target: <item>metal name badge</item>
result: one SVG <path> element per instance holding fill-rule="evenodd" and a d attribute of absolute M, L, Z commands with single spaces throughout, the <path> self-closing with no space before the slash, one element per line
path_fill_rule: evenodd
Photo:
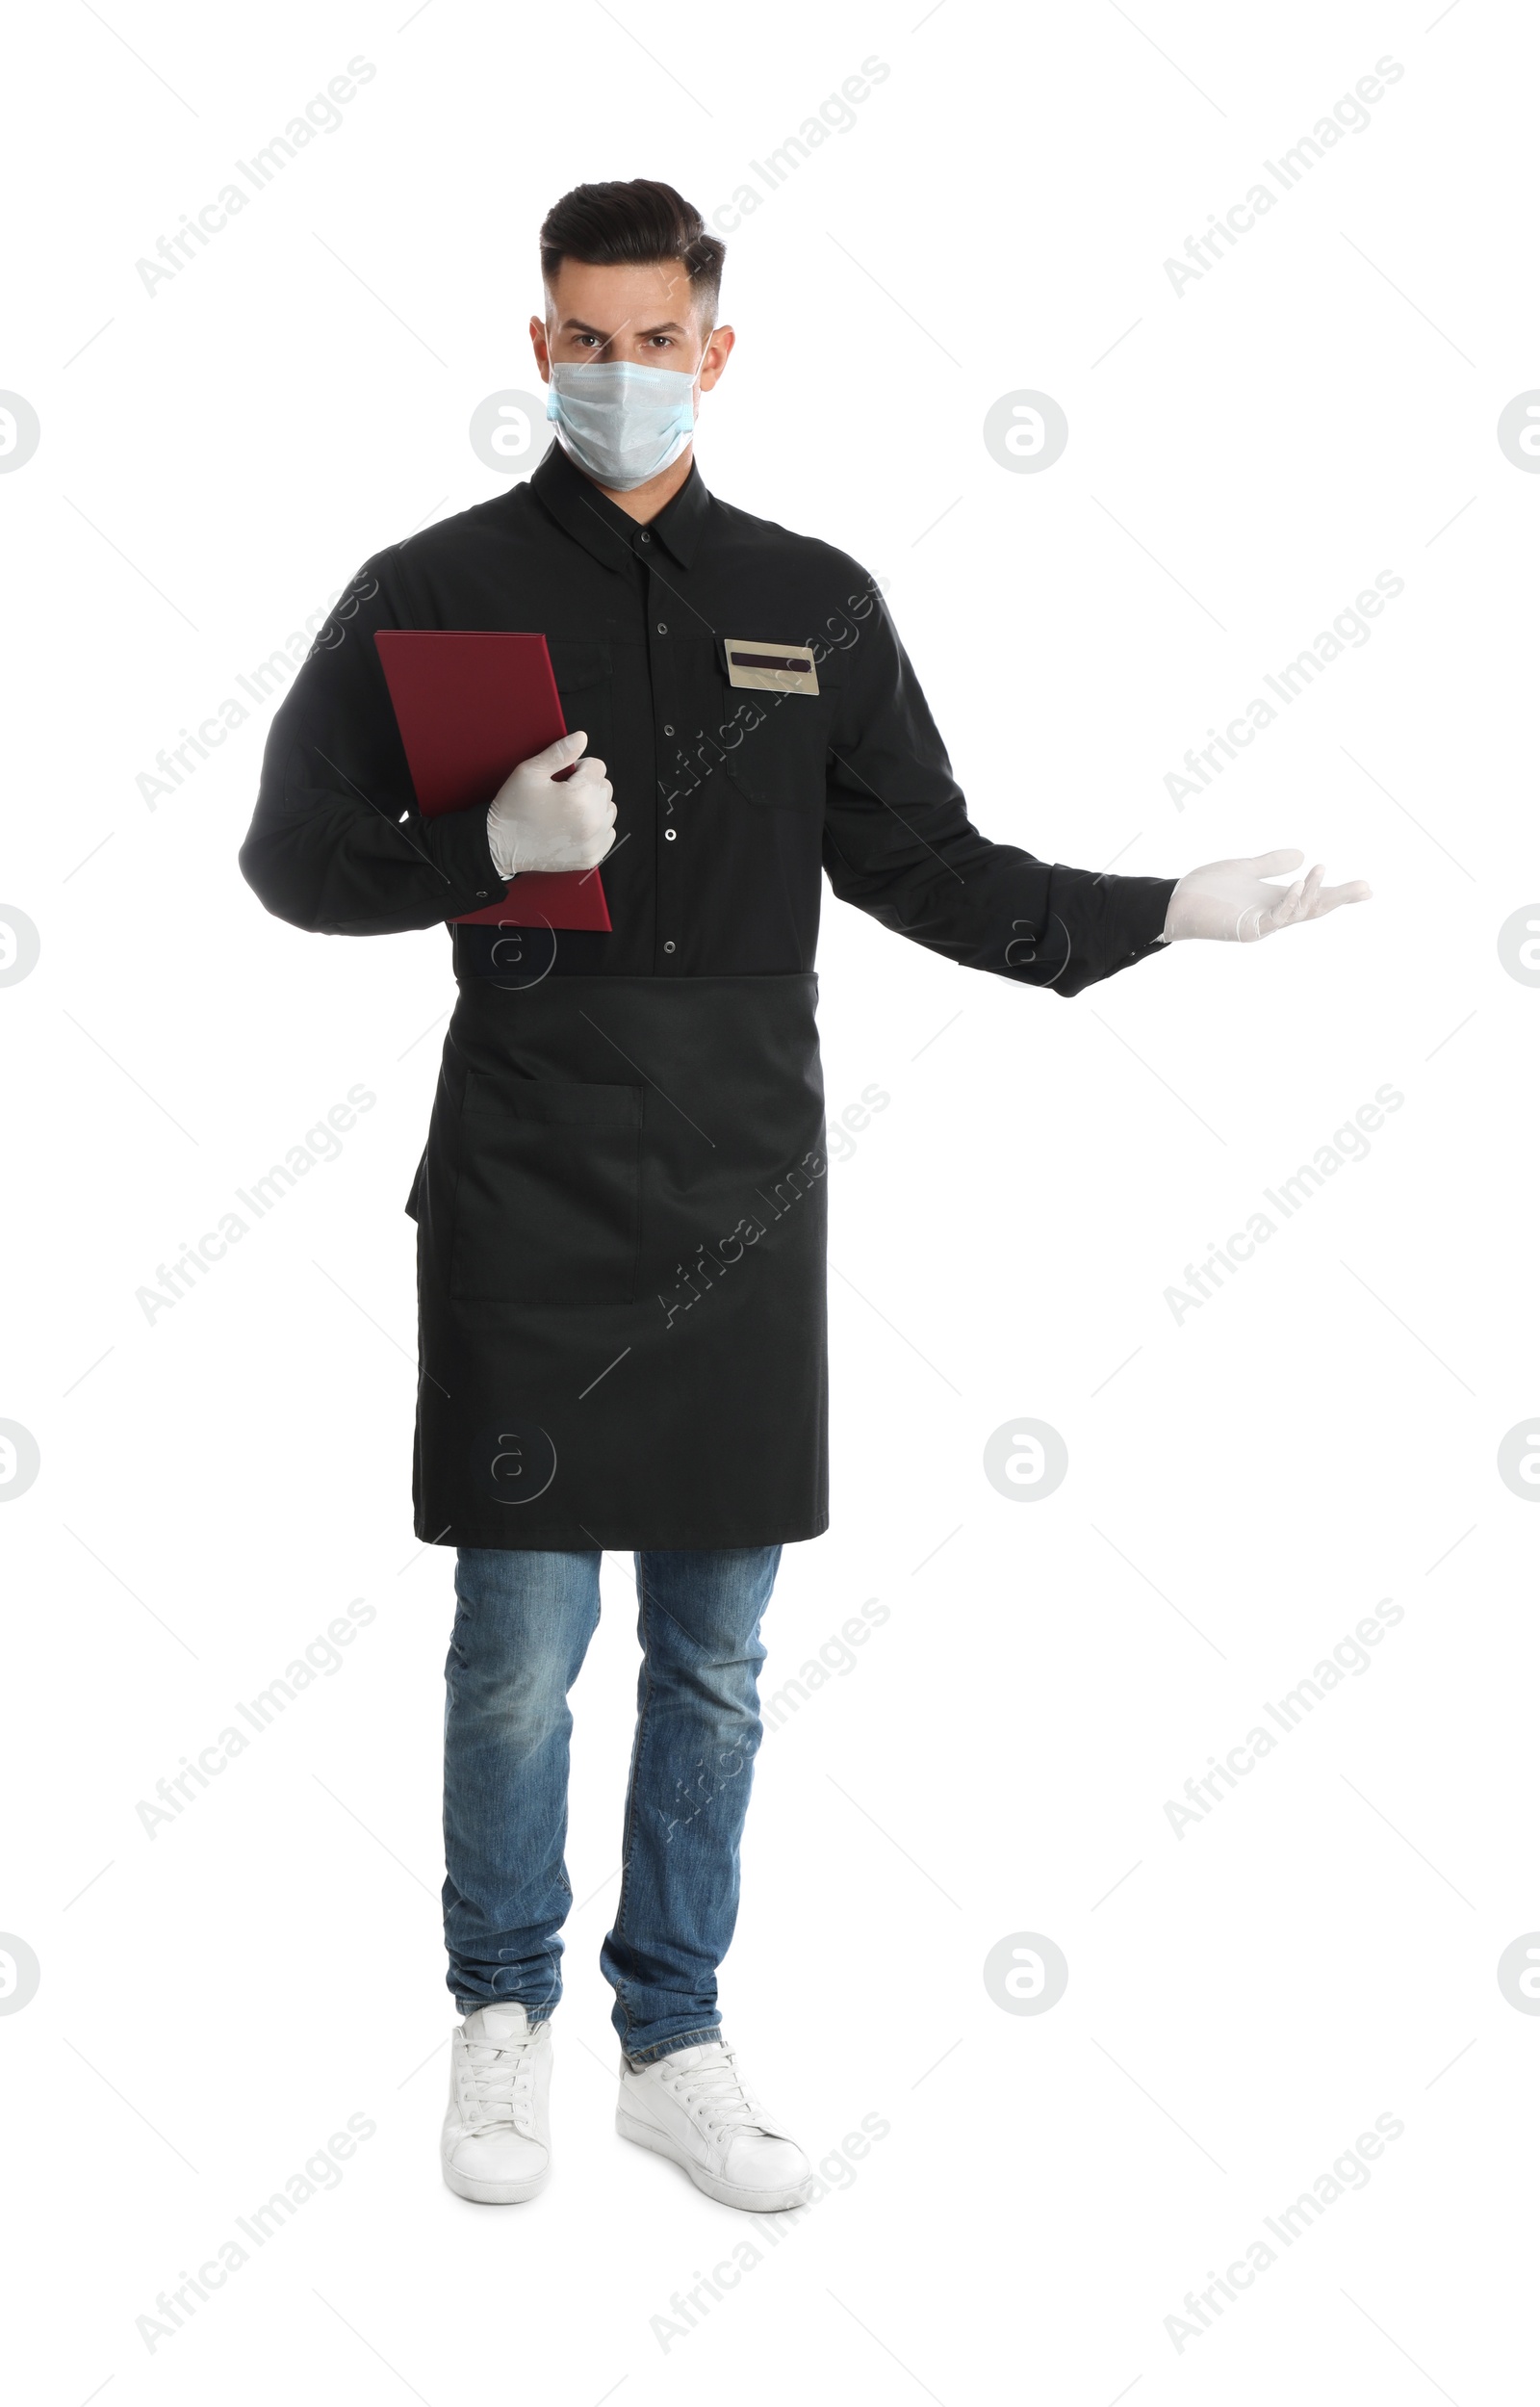
<path fill-rule="evenodd" d="M 819 690 L 816 668 L 811 649 L 804 646 L 723 638 L 723 644 L 728 682 L 732 686 L 792 694 L 817 695 Z"/>

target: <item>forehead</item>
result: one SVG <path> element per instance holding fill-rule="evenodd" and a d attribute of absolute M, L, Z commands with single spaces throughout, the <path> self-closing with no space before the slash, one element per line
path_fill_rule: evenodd
<path fill-rule="evenodd" d="M 682 324 L 695 313 L 690 282 L 683 261 L 601 266 L 567 259 L 548 284 L 548 319 L 558 324 L 567 318 L 579 319 L 588 326 L 610 334 L 628 324 L 642 326 L 672 320 Z"/>

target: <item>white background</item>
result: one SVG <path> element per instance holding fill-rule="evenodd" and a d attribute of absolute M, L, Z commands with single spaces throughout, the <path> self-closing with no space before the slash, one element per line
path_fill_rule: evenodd
<path fill-rule="evenodd" d="M 1533 1518 L 1497 1474 L 1499 1440 L 1535 1407 L 1530 1119 L 1537 991 L 1502 970 L 1497 930 L 1540 893 L 1533 804 L 1534 483 L 1498 447 L 1499 410 L 1538 381 L 1532 292 L 1534 20 L 1517 5 L 1198 5 L 682 12 L 644 0 L 539 13 L 456 0 L 233 10 L 66 0 L 13 22 L 5 133 L 10 292 L 0 377 L 41 420 L 37 456 L 0 481 L 9 712 L 5 899 L 41 931 L 39 966 L 2 992 L 11 1223 L 1 1412 L 37 1437 L 41 1473 L 6 1510 L 3 1928 L 37 1953 L 38 1993 L 1 2021 L 11 2384 L 28 2400 L 752 2398 L 1155 2400 L 1511 2398 L 1531 2348 L 1535 2021 L 1499 1992 L 1498 1956 L 1537 1924 Z M 891 1100 L 832 1171 L 833 1530 L 787 1554 L 766 1629 L 776 1688 L 875 1595 L 889 1619 L 764 1743 L 723 2006 L 753 2076 L 828 2168 L 830 2192 L 783 2238 L 712 2204 L 612 2131 L 614 2048 L 596 1954 L 611 1902 L 635 1665 L 629 1563 L 605 1559 L 605 1617 L 577 1693 L 567 1998 L 557 2024 L 556 2177 L 537 2204 L 497 2214 L 452 2199 L 435 2161 L 449 2020 L 437 1925 L 439 1735 L 452 1560 L 411 1535 L 412 1227 L 403 1214 L 452 993 L 444 936 L 321 941 L 267 918 L 238 875 L 266 714 L 149 808 L 135 782 L 380 547 L 500 489 L 466 436 L 485 395 L 529 384 L 538 220 L 578 179 L 662 175 L 710 212 L 868 58 L 891 72 L 732 238 L 723 298 L 739 345 L 702 423 L 702 471 L 733 503 L 846 547 L 881 577 L 980 825 L 1051 859 L 1156 874 L 1284 842 L 1376 888 L 1373 904 L 1251 949 L 1188 945 L 1072 1002 L 960 971 L 830 902 L 819 967 L 830 1117 L 874 1083 Z M 343 1662 L 153 1839 L 135 1810 L 357 1595 L 376 1609 Z M 328 1162 L 153 1324 L 135 1295 L 357 1082 L 378 1099 Z M 1405 590 L 1246 753 L 1179 812 L 1166 777 L 1384 570 Z M 377 2126 L 345 2173 L 153 2351 L 135 2324 L 355 2112 Z M 135 267 L 357 56 L 377 67 L 325 134 L 152 298 Z M 1179 1838 L 1164 1808 L 1387 1595 L 1404 1618 L 1276 1751 Z M 1220 1292 L 1178 1321 L 1165 1294 L 1385 1084 L 1405 1102 Z M 1405 72 L 1278 205 L 1179 297 L 1163 267 L 1387 56 Z M 1179 2349 L 1165 2323 L 1384 2113 L 1405 2131 L 1279 2261 Z M 983 445 L 988 407 L 1025 387 L 1062 403 L 1069 447 L 1043 474 L 1008 474 Z M 1052 1497 L 1007 1499 L 983 1475 L 987 1439 L 1023 1414 L 1064 1434 L 1070 1472 Z M 1000 2010 L 984 1958 L 1020 1931 L 1063 1948 L 1068 1991 L 1040 2016 Z M 669 2301 L 748 2240 L 760 2260 L 682 2323 Z M 857 2164 L 833 2155 L 868 2115 L 889 2129 Z"/>

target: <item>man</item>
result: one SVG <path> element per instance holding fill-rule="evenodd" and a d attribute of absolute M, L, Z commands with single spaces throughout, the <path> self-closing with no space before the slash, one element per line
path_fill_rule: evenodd
<path fill-rule="evenodd" d="M 759 1629 L 783 1547 L 827 1527 L 824 1133 L 813 971 L 823 873 L 837 896 L 954 961 L 1069 996 L 1179 938 L 1254 939 L 1369 891 L 1265 883 L 1300 854 L 1211 865 L 1173 881 L 1049 867 L 973 829 L 917 683 L 872 580 L 849 556 L 716 501 L 692 462 L 695 416 L 733 349 L 716 311 L 724 247 L 670 186 L 641 181 L 577 187 L 541 228 L 546 311 L 529 328 L 557 439 L 528 480 L 370 559 L 275 715 L 242 869 L 270 911 L 306 929 L 357 936 L 418 928 L 473 915 L 525 872 L 603 868 L 611 932 L 451 927 L 457 994 L 425 1149 L 407 1205 L 419 1227 L 420 1371 L 414 1487 L 418 1537 L 457 1548 L 457 1611 L 447 1665 L 444 1905 L 457 2028 L 442 2168 L 460 2196 L 496 2204 L 531 2198 L 550 2176 L 551 2015 L 559 1996 L 570 1691 L 597 1620 L 602 1549 L 635 1552 L 642 1658 L 618 1903 L 602 1954 L 623 2052 L 617 2127 L 728 2204 L 768 2212 L 798 2204 L 811 2180 L 805 2154 L 757 2104 L 722 2034 L 715 1977 L 737 1913 L 739 1846 L 757 1745 Z M 395 627 L 544 633 L 572 735 L 514 769 L 486 807 L 432 818 L 419 813 L 372 635 Z"/>

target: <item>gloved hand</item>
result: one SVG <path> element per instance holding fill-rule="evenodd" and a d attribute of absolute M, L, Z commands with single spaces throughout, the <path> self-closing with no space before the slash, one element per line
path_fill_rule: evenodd
<path fill-rule="evenodd" d="M 603 761 L 582 757 L 587 735 L 574 730 L 512 770 L 488 809 L 487 836 L 494 862 L 503 879 L 527 871 L 581 871 L 599 865 L 613 845 L 616 813 Z"/>
<path fill-rule="evenodd" d="M 1265 882 L 1269 877 L 1299 867 L 1305 856 L 1299 850 L 1289 848 L 1251 858 L 1215 862 L 1190 871 L 1179 880 L 1171 895 L 1163 933 L 1166 941 L 1197 938 L 1251 943 L 1288 925 L 1322 917 L 1339 905 L 1370 899 L 1372 890 L 1363 880 L 1333 888 L 1322 887 L 1323 867 L 1317 864 L 1304 878 L 1285 888 Z"/>

